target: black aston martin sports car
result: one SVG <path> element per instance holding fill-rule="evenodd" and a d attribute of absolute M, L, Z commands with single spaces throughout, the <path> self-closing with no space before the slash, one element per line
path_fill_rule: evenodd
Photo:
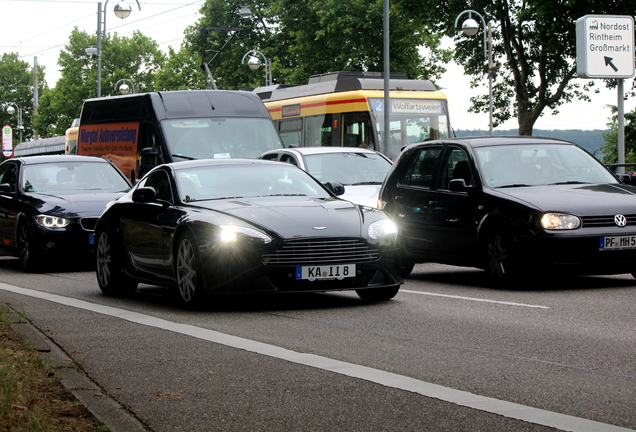
<path fill-rule="evenodd" d="M 95 223 L 109 201 L 116 200 L 131 188 L 131 184 L 113 164 L 100 157 L 49 155 L 9 159 L 0 164 L 0 255 L 19 256 L 22 267 L 27 270 L 37 270 L 54 262 L 71 263 L 95 251 L 94 232 Z"/>
<path fill-rule="evenodd" d="M 484 268 L 495 285 L 521 281 L 537 274 L 636 274 L 636 187 L 622 183 L 600 162 L 579 146 L 567 141 L 535 137 L 479 137 L 429 141 L 406 147 L 386 179 L 380 194 L 381 207 L 398 225 L 400 247 L 404 252 L 400 262 L 401 275 L 407 276 L 417 262 L 432 262 Z"/>
<path fill-rule="evenodd" d="M 97 277 L 100 288 L 105 294 L 122 294 L 134 291 L 140 282 L 176 287 L 184 305 L 197 306 L 211 293 L 323 292 L 328 291 L 355 290 L 362 299 L 381 300 L 394 298 L 404 280 L 398 275 L 394 260 L 397 230 L 394 224 L 382 211 L 356 205 L 335 196 L 344 192 L 342 185 L 330 182 L 325 186 L 302 170 L 290 164 L 260 160 L 232 159 L 214 159 L 180 162 L 161 165 L 152 170 L 127 194 L 111 205 L 100 218 L 96 227 L 97 249 Z"/>

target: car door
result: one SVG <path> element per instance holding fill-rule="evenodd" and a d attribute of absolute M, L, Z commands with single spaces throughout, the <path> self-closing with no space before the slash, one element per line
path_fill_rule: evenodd
<path fill-rule="evenodd" d="M 429 209 L 431 199 L 434 175 L 443 146 L 439 145 L 423 146 L 415 150 L 397 177 L 397 184 L 392 190 L 391 200 L 394 207 L 391 212 L 399 226 L 401 244 L 410 253 L 420 255 L 426 255 L 430 252 Z"/>
<path fill-rule="evenodd" d="M 17 217 L 20 211 L 20 206 L 17 195 L 19 172 L 19 164 L 10 160 L 0 166 L 0 184 L 8 184 L 10 188 L 10 192 L 0 192 L 0 251 L 7 254 L 14 254 L 17 247 L 15 243 L 16 239 Z"/>
<path fill-rule="evenodd" d="M 476 247 L 477 229 L 479 209 L 476 203 L 477 177 L 472 159 L 466 148 L 448 145 L 445 149 L 440 161 L 438 170 L 429 194 L 428 209 L 427 230 L 430 250 L 430 254 L 447 262 L 470 260 L 476 256 Z M 449 187 L 450 181 L 455 179 L 462 179 L 468 187 L 473 188 L 469 191 L 451 191 Z"/>
<path fill-rule="evenodd" d="M 173 182 L 166 170 L 158 170 L 143 179 L 139 187 L 153 187 L 157 194 L 157 202 L 136 202 L 132 204 L 126 214 L 121 216 L 124 228 L 124 242 L 129 256 L 137 269 L 152 273 L 160 277 L 167 277 L 172 275 L 171 247 L 171 240 L 181 213 L 175 209 L 175 199 L 173 193 Z"/>

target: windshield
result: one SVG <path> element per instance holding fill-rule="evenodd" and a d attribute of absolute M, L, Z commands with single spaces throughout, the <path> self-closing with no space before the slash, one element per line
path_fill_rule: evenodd
<path fill-rule="evenodd" d="M 57 162 L 43 164 L 29 165 L 25 166 L 22 177 L 22 191 L 27 192 L 50 193 L 106 193 L 126 191 L 131 187 L 116 168 L 108 163 L 98 162 Z"/>
<path fill-rule="evenodd" d="M 213 119 L 192 119 L 164 120 L 162 124 L 165 134 L 169 151 L 175 161 L 193 159 L 228 158 L 256 158 L 265 151 L 279 148 L 283 146 L 271 120 L 267 118 L 215 118 Z"/>
<path fill-rule="evenodd" d="M 476 152 L 481 168 L 483 183 L 491 188 L 521 186 L 529 186 L 550 184 L 587 183 L 619 183 L 616 179 L 601 163 L 588 153 L 576 146 L 563 144 L 543 144 L 535 145 L 506 145 L 476 148 Z"/>
<path fill-rule="evenodd" d="M 322 182 L 335 181 L 345 185 L 381 184 L 385 178 L 391 166 L 390 162 L 380 155 L 372 153 L 357 153 L 352 151 L 344 153 L 326 153 L 305 155 L 307 171 Z"/>
<path fill-rule="evenodd" d="M 180 200 L 184 202 L 221 199 L 272 196 L 307 196 L 323 198 L 331 197 L 320 184 L 305 172 L 298 168 L 288 164 L 264 165 L 239 165 L 208 166 L 192 168 L 178 169 L 177 174 Z"/>
<path fill-rule="evenodd" d="M 391 111 L 389 129 L 389 149 L 383 149 L 382 152 L 394 161 L 400 153 L 403 146 L 431 139 L 449 138 L 449 128 L 446 101 L 441 99 L 427 99 L 399 98 L 391 97 Z M 369 103 L 375 120 L 376 128 L 380 142 L 383 142 L 382 133 L 384 129 L 384 100 L 377 98 L 369 98 Z"/>

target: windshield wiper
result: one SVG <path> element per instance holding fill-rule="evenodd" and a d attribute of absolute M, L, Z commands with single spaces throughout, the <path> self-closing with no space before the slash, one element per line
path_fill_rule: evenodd
<path fill-rule="evenodd" d="M 383 183 L 379 181 L 368 181 L 366 182 L 360 182 L 351 184 L 351 186 L 366 185 L 379 185 Z"/>
<path fill-rule="evenodd" d="M 509 184 L 511 185 L 506 185 L 495 187 L 498 188 L 505 188 L 522 187 L 529 187 L 533 185 L 523 184 Z"/>
<path fill-rule="evenodd" d="M 300 194 L 294 193 L 296 194 L 290 194 L 281 193 L 277 194 L 273 194 L 265 195 L 266 196 L 308 196 L 305 194 Z"/>
<path fill-rule="evenodd" d="M 576 184 L 589 184 L 589 182 L 577 181 L 566 181 L 562 182 L 550 183 L 553 185 L 559 185 Z"/>
<path fill-rule="evenodd" d="M 197 160 L 198 158 L 185 155 L 177 154 L 171 154 L 171 156 L 181 158 L 188 160 Z"/>

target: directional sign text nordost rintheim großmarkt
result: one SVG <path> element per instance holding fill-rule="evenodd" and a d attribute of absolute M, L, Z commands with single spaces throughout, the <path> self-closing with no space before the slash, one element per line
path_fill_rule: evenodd
<path fill-rule="evenodd" d="M 634 18 L 630 16 L 600 15 L 587 15 L 578 19 L 576 23 L 577 72 L 579 77 L 586 78 L 599 78 L 612 79 L 631 78 L 634 74 Z"/>

